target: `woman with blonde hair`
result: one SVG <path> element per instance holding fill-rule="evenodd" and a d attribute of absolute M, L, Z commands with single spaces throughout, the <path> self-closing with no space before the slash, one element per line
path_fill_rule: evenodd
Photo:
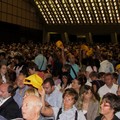
<path fill-rule="evenodd" d="M 34 96 L 40 97 L 40 94 L 39 94 L 37 89 L 32 87 L 28 89 L 25 91 L 25 93 L 24 97 L 31 95 L 36 95 Z"/>
<path fill-rule="evenodd" d="M 83 88 L 81 89 L 79 94 L 79 98 L 76 104 L 77 109 L 83 112 L 87 120 L 93 120 L 98 116 L 99 110 L 99 100 L 97 100 L 98 96 L 97 98 L 96 95 L 94 93 L 93 88 L 87 85 L 83 86 L 85 87 L 81 87 Z"/>

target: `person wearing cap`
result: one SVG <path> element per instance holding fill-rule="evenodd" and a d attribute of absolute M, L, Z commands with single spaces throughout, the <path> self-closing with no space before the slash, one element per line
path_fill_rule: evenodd
<path fill-rule="evenodd" d="M 37 74 L 32 74 L 34 75 L 31 75 L 24 79 L 24 84 L 29 85 L 35 88 L 40 89 L 41 89 L 42 83 L 43 83 L 43 79 Z"/>
<path fill-rule="evenodd" d="M 119 63 L 116 67 L 116 68 L 118 75 L 118 85 L 120 85 L 120 65 Z"/>

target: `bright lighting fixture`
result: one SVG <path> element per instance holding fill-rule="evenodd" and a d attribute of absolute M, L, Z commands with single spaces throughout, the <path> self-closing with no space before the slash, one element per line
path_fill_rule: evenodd
<path fill-rule="evenodd" d="M 40 5 L 38 5 L 38 8 L 40 8 Z"/>
<path fill-rule="evenodd" d="M 58 5 L 57 3 L 57 7 L 60 7 L 59 3 Z"/>
<path fill-rule="evenodd" d="M 80 1 L 76 0 L 76 4 L 77 3 Z"/>
<path fill-rule="evenodd" d="M 34 2 L 38 5 L 38 1 Z"/>
<path fill-rule="evenodd" d="M 45 3 L 43 0 L 42 2 L 43 6 Z"/>
<path fill-rule="evenodd" d="M 58 4 L 58 2 L 59 1 L 55 0 L 55 3 Z"/>
<path fill-rule="evenodd" d="M 72 3 L 72 0 L 69 0 L 69 3 Z"/>
<path fill-rule="evenodd" d="M 79 8 L 80 6 L 79 2 L 78 4 L 77 4 Z"/>

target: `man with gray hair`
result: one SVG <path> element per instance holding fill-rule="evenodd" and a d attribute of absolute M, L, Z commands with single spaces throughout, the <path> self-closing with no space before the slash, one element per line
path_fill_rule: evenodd
<path fill-rule="evenodd" d="M 22 114 L 24 119 L 27 120 L 38 120 L 40 117 L 40 111 L 42 106 L 42 102 L 41 102 L 40 98 L 34 95 L 28 95 L 30 96 L 26 96 L 23 101 L 22 110 Z"/>

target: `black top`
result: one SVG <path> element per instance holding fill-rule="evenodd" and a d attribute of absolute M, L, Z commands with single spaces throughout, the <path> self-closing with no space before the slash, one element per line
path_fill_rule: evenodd
<path fill-rule="evenodd" d="M 101 115 L 95 118 L 97 119 L 94 120 L 102 120 L 102 117 L 104 116 Z M 113 119 L 110 120 L 120 120 L 118 117 L 114 115 Z"/>

